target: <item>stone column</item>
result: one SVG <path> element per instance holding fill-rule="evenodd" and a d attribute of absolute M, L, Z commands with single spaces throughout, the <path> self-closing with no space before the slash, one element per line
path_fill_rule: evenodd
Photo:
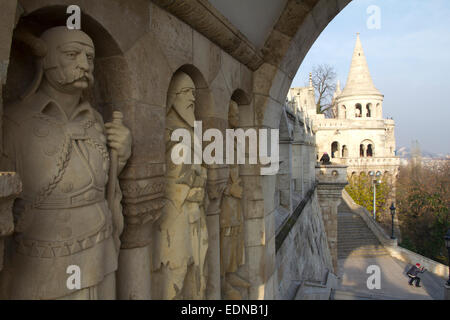
<path fill-rule="evenodd" d="M 4 238 L 12 234 L 14 229 L 14 224 L 13 220 L 12 207 L 15 199 L 21 191 L 22 187 L 19 177 L 14 173 L 0 172 L 0 271 L 3 267 L 4 249 Z"/>
<path fill-rule="evenodd" d="M 219 300 L 222 298 L 221 293 L 221 278 L 220 245 L 220 219 L 219 219 L 221 208 L 220 209 L 222 196 L 228 180 L 229 170 L 227 166 L 211 165 L 208 170 L 207 192 L 209 200 L 208 206 L 206 209 L 206 217 L 208 232 L 208 251 L 206 259 L 207 259 L 208 271 L 208 280 L 206 292 L 206 299 L 211 300 Z"/>
<path fill-rule="evenodd" d="M 121 176 L 121 186 L 123 194 L 123 212 L 125 220 L 125 227 L 121 237 L 122 243 L 119 258 L 119 265 L 117 273 L 117 299 L 124 300 L 148 300 L 152 298 L 151 291 L 151 276 L 152 234 L 153 224 L 159 217 L 162 211 L 164 204 L 163 194 L 164 188 L 164 177 L 159 176 L 164 170 L 163 165 L 152 164 L 148 165 L 136 165 L 130 164 L 127 169 Z M 143 178 L 138 180 L 138 176 Z"/>
<path fill-rule="evenodd" d="M 329 247 L 333 262 L 334 272 L 335 274 L 337 271 L 337 226 L 338 218 L 337 220 L 338 207 L 341 201 L 343 188 L 348 184 L 347 179 L 347 166 L 339 165 L 316 165 L 316 175 L 318 183 L 317 193 L 321 209 Z"/>

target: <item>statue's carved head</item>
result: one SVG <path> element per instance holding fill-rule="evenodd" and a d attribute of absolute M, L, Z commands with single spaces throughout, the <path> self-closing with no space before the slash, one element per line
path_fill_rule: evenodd
<path fill-rule="evenodd" d="M 86 89 L 93 84 L 94 57 L 95 53 L 93 41 L 87 34 L 80 30 L 69 30 L 65 25 L 48 29 L 42 34 L 40 38 L 35 37 L 29 30 L 24 27 L 18 29 L 15 33 L 15 38 L 19 41 L 23 42 L 29 46 L 33 55 L 36 57 L 37 67 L 37 73 L 31 85 L 22 97 L 22 99 L 32 94 L 36 91 L 44 77 L 50 84 L 58 90 L 69 93 L 75 92 Z"/>
<path fill-rule="evenodd" d="M 93 41 L 87 34 L 80 30 L 70 30 L 63 26 L 48 29 L 40 37 L 45 43 L 47 47 L 47 53 L 43 61 L 43 65 L 44 75 L 46 79 L 52 86 L 61 91 L 68 92 L 83 90 L 93 85 L 94 78 L 93 76 L 95 51 Z"/>
<path fill-rule="evenodd" d="M 239 107 L 237 103 L 233 100 L 231 100 L 229 106 L 229 111 L 228 115 L 229 125 L 231 128 L 238 128 L 239 126 Z"/>
<path fill-rule="evenodd" d="M 195 116 L 195 86 L 193 81 L 186 73 L 182 72 L 177 72 L 173 77 L 171 82 L 169 86 L 168 95 L 168 105 L 167 111 L 168 113 L 172 107 L 192 128 L 194 126 Z"/>

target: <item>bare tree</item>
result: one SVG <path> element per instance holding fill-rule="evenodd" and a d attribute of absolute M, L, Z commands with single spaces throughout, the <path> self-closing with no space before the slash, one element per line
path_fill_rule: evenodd
<path fill-rule="evenodd" d="M 333 95 L 335 91 L 336 87 L 335 82 L 336 77 L 336 73 L 335 68 L 331 66 L 326 64 L 321 64 L 323 65 L 314 66 L 312 72 L 312 84 L 315 89 L 316 95 L 316 99 L 317 113 L 319 114 L 324 113 L 331 109 L 332 109 Z"/>

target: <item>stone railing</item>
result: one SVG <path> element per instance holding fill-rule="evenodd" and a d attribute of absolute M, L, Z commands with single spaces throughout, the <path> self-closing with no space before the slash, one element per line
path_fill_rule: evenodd
<path fill-rule="evenodd" d="M 21 191 L 22 187 L 21 181 L 16 173 L 0 172 L 0 271 L 3 267 L 4 245 L 4 238 L 12 234 L 14 230 L 14 224 L 13 220 L 12 207 L 15 199 Z"/>
<path fill-rule="evenodd" d="M 400 163 L 400 158 L 396 157 L 365 157 L 363 158 L 340 158 L 332 159 L 335 161 L 340 163 L 341 164 L 346 165 L 350 167 L 352 166 L 369 165 L 374 165 L 378 166 L 383 165 L 399 165 Z"/>
<path fill-rule="evenodd" d="M 344 189 L 342 193 L 342 198 L 352 211 L 358 214 L 364 221 L 380 242 L 386 249 L 392 257 L 404 262 L 411 264 L 419 263 L 429 271 L 442 278 L 448 278 L 449 267 L 404 248 L 398 246 L 397 239 L 391 239 L 379 225 L 373 219 L 367 209 L 355 203 L 349 194 Z"/>
<path fill-rule="evenodd" d="M 286 220 L 279 229 L 278 234 L 277 232 L 275 240 L 276 246 L 276 252 L 278 252 L 282 245 L 284 241 L 296 223 L 306 205 L 311 199 L 316 189 L 317 185 L 315 184 L 306 194 L 305 196 L 298 205 L 290 217 L 286 219 Z"/>

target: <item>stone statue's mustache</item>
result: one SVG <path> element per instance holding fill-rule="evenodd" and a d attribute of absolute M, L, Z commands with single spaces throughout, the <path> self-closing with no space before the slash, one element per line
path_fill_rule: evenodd
<path fill-rule="evenodd" d="M 74 69 L 66 75 L 64 75 L 61 71 L 60 74 L 61 78 L 57 82 L 61 85 L 67 85 L 77 82 L 75 81 L 83 80 L 88 81 L 89 85 L 93 84 L 94 78 L 93 80 L 93 76 L 90 72 L 80 69 L 81 68 L 78 68 Z"/>

